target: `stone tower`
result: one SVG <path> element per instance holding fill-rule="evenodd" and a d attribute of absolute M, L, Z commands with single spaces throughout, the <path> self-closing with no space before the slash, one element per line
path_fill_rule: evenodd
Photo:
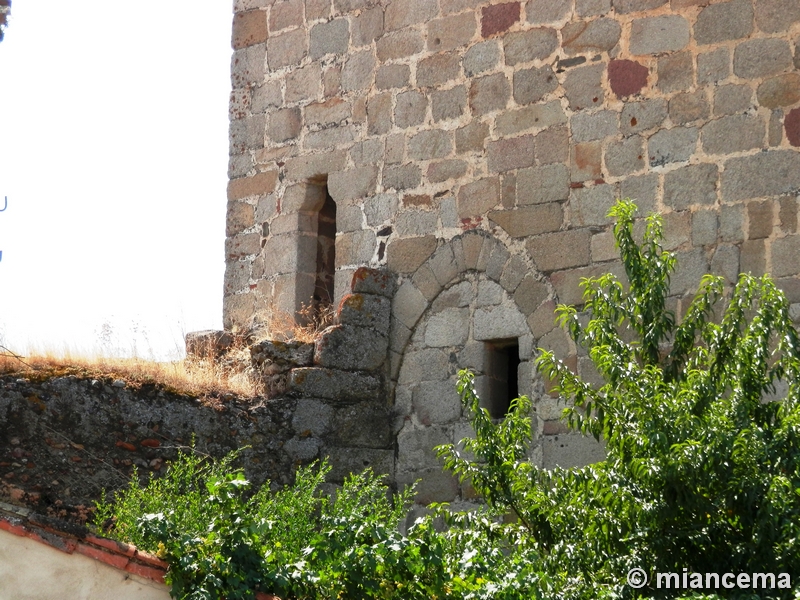
<path fill-rule="evenodd" d="M 374 464 L 400 483 L 423 477 L 422 497 L 428 500 L 468 499 L 469 493 L 441 473 L 431 448 L 469 434 L 453 385 L 457 368 L 475 369 L 484 403 L 499 417 L 515 393 L 531 394 L 537 404 L 537 457 L 544 465 L 581 463 L 600 456 L 597 446 L 563 432 L 558 407 L 531 365 L 536 346 L 550 348 L 589 378 L 590 366 L 552 321 L 555 303 L 580 303 L 580 278 L 620 270 L 606 213 L 617 197 L 632 197 L 643 211 L 663 214 L 667 248 L 677 252 L 680 266 L 671 286 L 676 312 L 707 271 L 734 281 L 739 272 L 770 273 L 794 303 L 800 302 L 800 235 L 797 228 L 800 164 L 800 2 L 792 0 L 234 0 L 230 149 L 224 316 L 225 327 L 243 326 L 276 308 L 294 314 L 304 306 L 341 306 L 338 324 L 317 342 L 313 359 L 289 373 L 289 392 L 337 411 L 351 410 L 354 429 L 376 421 L 377 407 L 387 412 L 390 431 L 352 444 Z M 349 443 L 322 435 L 315 449 L 350 460 Z"/>

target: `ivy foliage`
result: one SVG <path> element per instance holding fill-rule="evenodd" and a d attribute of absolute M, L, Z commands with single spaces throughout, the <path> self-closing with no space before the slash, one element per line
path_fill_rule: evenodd
<path fill-rule="evenodd" d="M 627 284 L 610 275 L 582 280 L 585 307 L 558 306 L 558 322 L 590 357 L 603 382 L 600 386 L 586 382 L 551 353 L 541 349 L 537 367 L 556 383 L 556 391 L 570 402 L 563 415 L 570 429 L 604 440 L 607 459 L 584 468 L 543 470 L 528 461 L 530 439 L 529 399 L 519 398 L 504 421 L 496 425 L 478 405 L 471 374 L 462 372 L 459 389 L 475 428 L 476 437 L 463 443 L 474 459 L 453 445 L 439 448 L 446 465 L 464 480 L 468 479 L 493 508 L 515 512 L 542 559 L 543 571 L 566 582 L 560 597 L 590 598 L 664 594 L 653 583 L 637 592 L 624 581 L 629 569 L 640 568 L 646 572 L 789 573 L 796 590 L 757 590 L 755 597 L 793 597 L 800 592 L 800 410 L 798 399 L 800 348 L 786 299 L 769 278 L 742 274 L 727 298 L 723 278 L 707 275 L 679 321 L 666 303 L 676 256 L 661 249 L 662 223 L 656 215 L 646 219 L 641 245 L 634 238 L 636 206 L 629 201 L 619 201 L 610 213 L 616 220 L 614 232 L 627 278 Z M 742 597 L 739 588 L 730 597 Z"/>

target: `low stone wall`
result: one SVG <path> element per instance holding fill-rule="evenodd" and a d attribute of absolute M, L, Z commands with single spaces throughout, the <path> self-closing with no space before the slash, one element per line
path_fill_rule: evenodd
<path fill-rule="evenodd" d="M 0 476 L 6 495 L 35 507 L 42 513 L 78 519 L 93 502 L 104 488 L 110 492 L 126 485 L 133 468 L 137 468 L 143 480 L 151 473 L 161 473 L 165 461 L 175 457 L 179 448 L 188 448 L 194 438 L 198 451 L 219 457 L 236 448 L 251 446 L 241 456 L 249 476 L 258 482 L 268 479 L 282 485 L 290 481 L 295 457 L 291 452 L 294 430 L 292 423 L 297 401 L 288 399 L 253 404 L 232 400 L 214 405 L 197 399 L 174 394 L 155 386 L 134 387 L 119 381 L 60 377 L 41 381 L 17 375 L 0 379 Z"/>
<path fill-rule="evenodd" d="M 388 338 L 392 285 L 385 273 L 365 270 L 353 278 L 352 292 L 341 305 L 336 324 L 325 331 L 313 346 L 264 341 L 251 347 L 253 368 L 272 380 L 277 393 L 271 398 L 237 399 L 199 399 L 176 394 L 155 385 L 137 385 L 118 380 L 82 379 L 72 375 L 39 380 L 36 373 L 0 377 L 0 459 L 0 494 L 52 514 L 81 520 L 105 487 L 109 492 L 126 485 L 134 466 L 144 480 L 194 441 L 197 450 L 219 458 L 232 450 L 247 447 L 240 456 L 247 475 L 256 485 L 268 480 L 277 487 L 292 482 L 296 466 L 328 456 L 332 466 L 331 481 L 340 483 L 347 474 L 371 467 L 378 473 L 394 473 L 396 420 L 386 395 Z"/>

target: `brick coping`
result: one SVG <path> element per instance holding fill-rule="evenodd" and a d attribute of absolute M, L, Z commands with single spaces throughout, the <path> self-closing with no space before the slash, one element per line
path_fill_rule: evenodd
<path fill-rule="evenodd" d="M 73 525 L 59 520 L 38 514 L 29 509 L 0 502 L 0 529 L 50 546 L 68 554 L 78 553 L 100 561 L 113 567 L 145 578 L 163 584 L 168 565 L 166 562 L 131 545 L 91 534 L 85 527 Z"/>
<path fill-rule="evenodd" d="M 78 553 L 97 560 L 117 569 L 163 584 L 168 567 L 166 562 L 129 544 L 94 535 L 85 527 L 70 524 L 60 520 L 38 514 L 29 509 L 0 502 L 0 530 L 45 544 L 68 554 Z M 256 600 L 281 600 L 276 596 L 260 592 L 256 592 Z"/>

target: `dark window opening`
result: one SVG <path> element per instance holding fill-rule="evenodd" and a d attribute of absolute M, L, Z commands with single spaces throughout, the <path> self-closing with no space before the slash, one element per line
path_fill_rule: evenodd
<path fill-rule="evenodd" d="M 315 314 L 318 316 L 332 305 L 334 297 L 335 264 L 336 212 L 336 205 L 326 188 L 324 203 L 318 214 L 317 225 L 317 242 L 316 279 L 313 299 Z"/>
<path fill-rule="evenodd" d="M 518 339 L 514 339 L 486 342 L 486 371 L 488 398 L 485 406 L 493 419 L 503 419 L 508 413 L 511 401 L 519 396 L 518 369 L 520 364 Z"/>

